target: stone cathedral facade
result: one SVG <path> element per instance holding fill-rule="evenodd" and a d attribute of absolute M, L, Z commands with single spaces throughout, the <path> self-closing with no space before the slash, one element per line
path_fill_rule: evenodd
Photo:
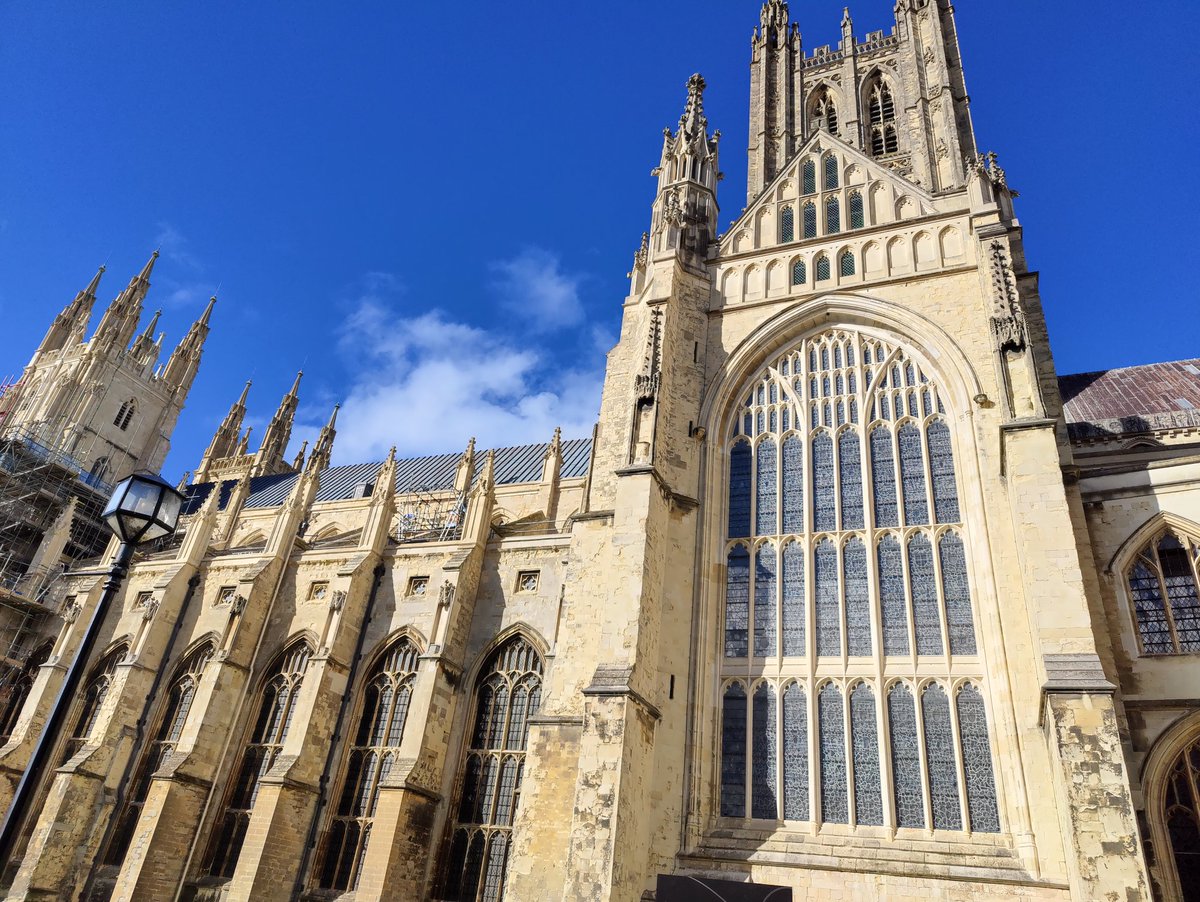
<path fill-rule="evenodd" d="M 594 436 L 412 459 L 330 467 L 337 410 L 312 449 L 285 459 L 300 382 L 282 401 L 255 452 L 244 429 L 247 393 L 232 406 L 197 470 L 179 535 L 140 554 L 107 623 L 16 861 L 7 869 L 8 899 L 163 900 L 639 900 L 713 898 L 731 882 L 792 889 L 794 900 L 1197 900 L 1200 881 L 1200 360 L 1058 378 L 1005 172 L 977 147 L 949 0 L 898 0 L 894 29 L 857 38 L 847 13 L 839 47 L 805 48 L 785 1 L 768 0 L 752 38 L 748 206 L 726 233 L 718 234 L 719 145 L 703 113 L 704 79 L 692 76 L 682 119 L 664 135 L 649 228 L 637 251 Z M 7 804 L 115 550 L 60 579 L 43 646 L 5 703 L 0 800 Z M 693 894 L 665 889 L 659 875 L 695 878 Z"/>

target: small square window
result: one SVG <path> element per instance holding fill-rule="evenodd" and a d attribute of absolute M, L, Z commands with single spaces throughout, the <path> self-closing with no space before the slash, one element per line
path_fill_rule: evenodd
<path fill-rule="evenodd" d="M 412 576 L 409 581 L 407 594 L 410 596 L 423 596 L 427 594 L 429 583 L 429 577 L 425 576 Z"/>
<path fill-rule="evenodd" d="M 308 599 L 311 601 L 323 601 L 328 597 L 329 589 L 329 583 L 326 581 L 317 581 L 310 584 Z"/>
<path fill-rule="evenodd" d="M 134 610 L 145 608 L 153 598 L 153 591 L 143 591 L 138 593 L 137 593 L 134 604 Z"/>
<path fill-rule="evenodd" d="M 523 593 L 532 593 L 537 591 L 539 586 L 540 571 L 522 571 L 518 573 L 517 586 L 517 591 Z"/>
<path fill-rule="evenodd" d="M 237 593 L 237 587 L 233 585 L 222 586 L 218 591 L 216 605 L 231 605 Z"/>

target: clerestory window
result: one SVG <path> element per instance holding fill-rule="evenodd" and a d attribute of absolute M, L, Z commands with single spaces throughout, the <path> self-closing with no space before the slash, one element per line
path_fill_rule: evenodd
<path fill-rule="evenodd" d="M 898 151 L 898 135 L 895 123 L 895 105 L 891 91 L 881 79 L 877 78 L 869 92 L 869 112 L 870 144 L 874 157 L 884 156 Z"/>

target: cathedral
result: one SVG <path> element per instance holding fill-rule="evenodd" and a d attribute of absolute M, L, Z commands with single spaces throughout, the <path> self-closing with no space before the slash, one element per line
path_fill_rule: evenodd
<path fill-rule="evenodd" d="M 681 119 L 663 135 L 649 225 L 633 257 L 619 340 L 609 354 L 598 421 L 590 437 L 532 436 L 528 445 L 332 466 L 337 409 L 311 448 L 289 451 L 300 376 L 254 443 L 245 424 L 251 387 L 233 404 L 191 477 L 178 532 L 138 550 L 75 697 L 2 882 L 8 900 L 452 902 L 689 902 L 704 899 L 1105 902 L 1194 902 L 1200 898 L 1200 359 L 1059 377 L 1005 170 L 975 142 L 951 0 L 897 0 L 894 28 L 857 37 L 848 11 L 838 46 L 806 47 L 785 0 L 768 0 L 752 24 L 747 205 L 727 232 L 718 232 L 719 137 L 704 116 L 702 76 L 688 80 Z M 57 466 L 56 493 L 20 522 L 19 574 L 1 582 L 0 805 L 9 805 L 118 550 L 81 512 L 115 476 L 161 463 L 201 357 L 212 305 L 162 366 L 156 321 L 136 335 L 153 259 L 87 334 L 95 282 L 58 317 L 20 380 L 0 398 L 0 482 L 23 486 Z M 24 509 L 0 498 L 0 541 Z"/>

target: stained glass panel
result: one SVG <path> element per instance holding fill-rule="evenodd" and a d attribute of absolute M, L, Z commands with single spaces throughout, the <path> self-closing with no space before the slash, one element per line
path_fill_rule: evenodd
<path fill-rule="evenodd" d="M 884 653 L 889 656 L 909 654 L 909 641 L 907 609 L 904 581 L 902 551 L 899 541 L 889 534 L 880 541 L 877 552 L 880 586 L 881 615 L 884 647 Z"/>
<path fill-rule="evenodd" d="M 856 536 L 844 546 L 843 557 L 844 588 L 846 609 L 848 654 L 852 657 L 866 657 L 872 654 L 870 611 L 870 586 L 867 569 L 867 556 L 864 544 Z"/>
<path fill-rule="evenodd" d="M 812 194 L 816 192 L 816 168 L 815 163 L 811 160 L 806 160 L 803 165 L 802 170 L 802 190 L 804 194 Z"/>
<path fill-rule="evenodd" d="M 832 190 L 837 188 L 839 179 L 838 174 L 838 159 L 831 155 L 824 158 L 824 186 L 825 190 Z M 831 125 L 830 131 L 837 131 Z"/>
<path fill-rule="evenodd" d="M 738 545 L 729 552 L 727 570 L 725 656 L 732 658 L 745 658 L 748 654 L 748 637 L 750 574 L 750 556 L 747 548 Z"/>
<path fill-rule="evenodd" d="M 829 259 L 826 255 L 822 255 L 817 258 L 816 269 L 816 281 L 825 281 L 831 279 L 831 268 Z"/>
<path fill-rule="evenodd" d="M 927 431 L 931 475 L 933 486 L 935 516 L 938 523 L 960 523 L 960 515 L 955 476 L 953 456 L 949 428 L 943 421 L 935 421 L 928 426 Z"/>
<path fill-rule="evenodd" d="M 777 580 L 777 556 L 775 546 L 768 543 L 759 548 L 756 554 L 754 600 L 754 655 L 760 657 L 777 655 L 776 638 L 776 628 L 777 606 L 776 596 Z"/>
<path fill-rule="evenodd" d="M 776 795 L 777 763 L 776 740 L 778 733 L 776 702 L 774 690 L 767 683 L 761 683 L 755 692 L 753 704 L 753 721 L 752 750 L 753 758 L 751 796 L 752 802 L 752 818 L 777 819 L 779 815 Z"/>
<path fill-rule="evenodd" d="M 826 234 L 835 234 L 841 232 L 840 213 L 840 201 L 836 196 L 832 196 L 826 199 L 825 209 L 826 217 Z"/>
<path fill-rule="evenodd" d="M 841 640 L 840 607 L 838 593 L 838 572 L 837 551 L 832 541 L 826 539 L 819 544 L 815 553 L 815 621 L 817 652 L 818 656 L 841 656 Z"/>
<path fill-rule="evenodd" d="M 786 820 L 808 821 L 810 817 L 809 802 L 808 724 L 806 697 L 800 685 L 793 683 L 785 691 L 783 697 L 783 772 L 784 816 Z"/>
<path fill-rule="evenodd" d="M 870 687 L 861 682 L 851 693 L 850 700 L 851 728 L 851 742 L 854 771 L 855 805 L 855 820 L 857 824 L 882 826 L 883 822 L 883 812 L 878 747 L 877 717 L 874 696 Z"/>
<path fill-rule="evenodd" d="M 922 705 L 927 765 L 927 774 L 930 791 L 934 829 L 962 830 L 962 826 L 954 745 L 948 700 L 944 690 L 938 683 L 927 685 L 923 692 Z"/>
<path fill-rule="evenodd" d="M 843 278 L 855 275 L 856 271 L 856 259 L 852 252 L 846 251 L 839 256 L 839 268 L 840 274 Z"/>
<path fill-rule="evenodd" d="M 932 545 L 923 533 L 918 533 L 908 542 L 909 557 L 910 590 L 912 599 L 914 627 L 918 655 L 939 655 L 943 652 L 936 580 L 934 569 Z"/>
<path fill-rule="evenodd" d="M 845 530 L 863 529 L 864 525 L 861 452 L 858 434 L 848 430 L 841 434 L 838 441 L 842 527 Z"/>
<path fill-rule="evenodd" d="M 814 529 L 819 532 L 836 531 L 837 498 L 835 488 L 835 475 L 833 455 L 833 441 L 828 433 L 820 433 L 813 438 L 812 446 Z"/>
<path fill-rule="evenodd" d="M 807 280 L 806 267 L 804 260 L 797 260 L 793 263 L 792 272 L 792 285 L 797 286 L 805 284 Z"/>
<path fill-rule="evenodd" d="M 1150 655 L 1174 653 L 1175 647 L 1165 613 L 1160 585 L 1157 574 L 1149 568 L 1144 560 L 1139 560 L 1130 572 L 1129 583 L 1130 592 L 1133 599 L 1138 627 L 1144 653 Z"/>
<path fill-rule="evenodd" d="M 825 683 L 818 695 L 821 809 L 823 822 L 844 824 L 848 822 L 848 804 L 847 767 L 845 757 L 844 713 L 841 693 L 834 683 Z"/>
<path fill-rule="evenodd" d="M 888 711 L 896 822 L 899 827 L 923 828 L 925 824 L 924 799 L 915 705 L 911 690 L 904 684 L 898 684 L 892 686 L 888 694 Z"/>
<path fill-rule="evenodd" d="M 916 525 L 929 523 L 929 519 L 922 449 L 922 440 L 920 430 L 909 422 L 899 429 L 900 466 L 903 494 L 905 525 Z"/>
<path fill-rule="evenodd" d="M 796 542 L 791 542 L 784 546 L 783 555 L 783 607 L 782 611 L 783 647 L 783 655 L 793 657 L 800 657 L 806 655 L 805 640 L 805 624 L 804 547 Z"/>
<path fill-rule="evenodd" d="M 810 202 L 803 205 L 802 216 L 803 237 L 807 239 L 816 237 L 817 231 L 817 213 L 815 204 Z"/>
<path fill-rule="evenodd" d="M 976 640 L 974 631 L 971 599 L 966 566 L 964 545 L 961 538 L 954 533 L 945 533 L 939 543 L 939 549 L 950 651 L 956 655 L 971 655 L 976 653 Z"/>
<path fill-rule="evenodd" d="M 1158 555 L 1162 570 L 1162 574 L 1180 653 L 1200 652 L 1200 597 L 1198 597 L 1197 584 L 1187 552 L 1175 535 L 1168 534 L 1158 543 Z"/>
<path fill-rule="evenodd" d="M 744 441 L 735 443 L 730 453 L 729 506 L 729 538 L 739 538 L 749 536 L 751 532 L 750 510 L 751 506 L 751 469 L 752 462 L 750 444 Z"/>
<path fill-rule="evenodd" d="M 745 817 L 746 737 L 746 727 L 747 701 L 745 691 L 741 684 L 734 683 L 725 690 L 723 702 L 722 718 L 721 815 L 728 817 Z"/>
<path fill-rule="evenodd" d="M 774 440 L 768 439 L 759 443 L 757 447 L 755 535 L 775 535 L 778 531 L 777 509 L 778 505 L 778 461 L 777 446 Z"/>
<path fill-rule="evenodd" d="M 986 714 L 982 696 L 977 687 L 968 683 L 960 689 L 956 702 L 971 830 L 975 832 L 998 833 L 1000 828 Z"/>
<path fill-rule="evenodd" d="M 870 438 L 872 481 L 874 500 L 875 527 L 898 526 L 898 506 L 894 465 L 894 456 L 891 432 L 886 428 L 880 427 L 872 431 Z"/>
<path fill-rule="evenodd" d="M 805 531 L 804 518 L 803 442 L 799 436 L 791 435 L 783 443 L 782 456 L 783 534 L 796 534 Z"/>
<path fill-rule="evenodd" d="M 850 207 L 850 229 L 860 229 L 864 227 L 864 205 L 862 195 L 856 191 L 851 194 L 849 199 Z"/>
<path fill-rule="evenodd" d="M 787 206 L 783 208 L 781 215 L 780 241 L 785 243 L 794 241 L 794 212 L 791 206 Z"/>

